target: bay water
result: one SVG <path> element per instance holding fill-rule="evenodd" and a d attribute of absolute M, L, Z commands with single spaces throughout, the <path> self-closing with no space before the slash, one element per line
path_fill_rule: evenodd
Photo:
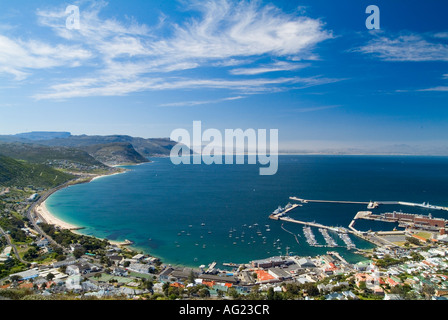
<path fill-rule="evenodd" d="M 165 263 L 195 267 L 215 261 L 219 264 L 226 263 L 245 263 L 252 260 L 287 254 L 303 256 L 313 256 L 336 250 L 350 262 L 361 261 L 363 257 L 344 247 L 344 242 L 334 233 L 329 232 L 340 247 L 334 248 L 309 246 L 304 236 L 302 225 L 271 220 L 267 217 L 279 206 L 285 207 L 291 196 L 307 199 L 362 201 L 404 201 L 418 203 L 428 202 L 435 205 L 448 206 L 448 157 L 408 156 L 344 156 L 322 155 L 280 155 L 278 174 L 271 176 L 259 176 L 259 165 L 173 165 L 169 158 L 153 158 L 151 163 L 127 167 L 126 173 L 100 178 L 86 184 L 75 185 L 56 192 L 46 202 L 48 210 L 58 218 L 84 228 L 79 233 L 117 241 L 131 240 L 137 250 L 159 257 Z M 325 225 L 347 227 L 357 212 L 367 210 L 366 205 L 352 204 L 307 203 L 287 214 L 298 220 L 318 222 Z M 448 212 L 420 208 L 385 205 L 375 209 L 375 213 L 398 211 L 447 218 Z M 355 228 L 362 230 L 391 230 L 395 224 L 358 221 Z M 372 248 L 372 244 L 350 235 L 357 248 L 363 249 Z M 324 239 L 317 229 L 312 228 L 318 243 L 325 244 Z"/>

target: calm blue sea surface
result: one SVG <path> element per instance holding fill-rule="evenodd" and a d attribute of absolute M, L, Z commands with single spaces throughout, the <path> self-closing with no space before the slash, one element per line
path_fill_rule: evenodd
<path fill-rule="evenodd" d="M 152 163 L 129 167 L 127 173 L 101 178 L 87 184 L 71 186 L 52 195 L 47 202 L 48 209 L 56 216 L 68 222 L 85 227 L 80 233 L 120 241 L 127 239 L 134 241 L 136 248 L 161 258 L 167 263 L 195 266 L 206 265 L 214 261 L 241 263 L 287 253 L 304 256 L 312 256 L 335 250 L 352 263 L 364 259 L 343 247 L 344 243 L 336 234 L 331 234 L 341 248 L 310 247 L 306 242 L 301 225 L 279 222 L 267 218 L 279 205 L 286 206 L 290 196 L 309 199 L 367 201 L 374 200 L 405 201 L 418 203 L 429 202 L 435 205 L 448 206 L 448 157 L 386 156 L 339 156 L 287 155 L 279 157 L 279 170 L 275 176 L 259 176 L 259 165 L 173 165 L 169 158 L 154 158 Z M 365 205 L 308 203 L 290 212 L 289 216 L 299 220 L 312 221 L 327 225 L 347 227 L 356 212 L 368 210 Z M 375 213 L 397 210 L 410 213 L 427 214 L 448 219 L 448 212 L 408 207 L 387 205 L 376 209 Z M 380 224 L 363 221 L 355 224 L 359 230 L 392 229 L 395 225 L 386 223 Z M 351 235 L 351 238 L 358 248 L 371 248 L 372 245 Z M 318 230 L 313 228 L 316 239 L 320 244 L 326 244 Z M 299 244 L 293 235 L 283 229 L 298 235 Z"/>

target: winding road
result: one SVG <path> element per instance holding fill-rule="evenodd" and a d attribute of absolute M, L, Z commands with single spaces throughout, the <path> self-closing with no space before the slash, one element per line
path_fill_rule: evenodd
<path fill-rule="evenodd" d="M 22 263 L 23 263 L 27 264 L 28 262 L 22 259 L 19 254 L 18 250 L 16 246 L 12 241 L 8 234 L 0 227 L 0 233 L 4 236 L 7 241 L 8 245 L 11 246 L 17 259 Z"/>

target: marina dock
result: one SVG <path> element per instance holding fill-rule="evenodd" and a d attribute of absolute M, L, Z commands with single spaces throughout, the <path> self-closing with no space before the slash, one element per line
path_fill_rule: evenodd
<path fill-rule="evenodd" d="M 331 230 L 335 232 L 348 232 L 348 230 L 344 228 L 327 226 L 314 222 L 307 222 L 294 219 L 291 218 L 286 216 L 280 217 L 277 215 L 272 214 L 268 218 L 275 220 L 279 220 L 294 223 L 301 224 L 305 226 L 320 228 L 327 229 Z"/>
<path fill-rule="evenodd" d="M 328 200 L 314 200 L 304 199 L 296 197 L 289 197 L 290 200 L 298 201 L 304 204 L 309 203 L 324 203 L 347 204 L 358 204 L 367 205 L 367 209 L 374 209 L 381 205 L 399 205 L 417 207 L 429 209 L 438 210 L 448 211 L 448 207 L 433 205 L 425 202 L 423 203 L 414 203 L 402 201 L 371 201 L 367 202 L 359 201 L 350 201 Z"/>
<path fill-rule="evenodd" d="M 290 197 L 289 199 L 291 200 L 298 201 L 302 203 L 331 203 L 350 204 L 363 204 L 367 205 L 371 202 L 367 202 L 349 201 L 344 201 L 326 200 L 313 200 L 303 199 L 295 197 Z"/>
<path fill-rule="evenodd" d="M 302 204 L 289 204 L 284 208 L 279 208 L 269 215 L 270 219 L 299 224 L 304 225 L 303 229 L 307 242 L 312 246 L 325 246 L 317 243 L 311 230 L 311 227 L 318 228 L 322 234 L 326 242 L 326 246 L 332 247 L 338 246 L 334 240 L 328 233 L 327 230 L 338 233 L 339 237 L 343 240 L 348 249 L 357 249 L 348 235 L 352 234 L 376 245 L 380 245 L 384 244 L 384 240 L 372 234 L 360 231 L 354 228 L 356 220 L 361 219 L 394 222 L 399 222 L 405 227 L 412 224 L 417 224 L 424 227 L 427 225 L 433 229 L 437 229 L 448 225 L 448 220 L 432 218 L 430 214 L 427 216 L 407 214 L 406 213 L 396 212 L 381 214 L 374 214 L 370 211 L 359 211 L 354 217 L 347 228 L 327 226 L 316 222 L 308 222 L 294 219 L 286 215 L 286 214 Z M 367 205 L 367 209 L 374 209 L 381 205 L 400 205 L 448 211 L 448 207 L 431 205 L 428 203 L 415 203 L 399 201 L 371 201 L 367 202 L 359 201 L 316 200 L 311 200 L 294 197 L 290 197 L 289 200 L 298 201 L 303 204 L 310 203 L 328 203 L 351 204 L 358 204 Z M 282 223 L 282 229 L 290 233 L 288 230 L 285 230 Z"/>

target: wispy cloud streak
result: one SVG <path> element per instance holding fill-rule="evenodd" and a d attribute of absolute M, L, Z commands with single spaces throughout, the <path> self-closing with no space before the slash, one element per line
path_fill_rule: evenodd
<path fill-rule="evenodd" d="M 246 97 L 242 96 L 233 96 L 235 97 L 230 97 L 219 99 L 212 100 L 194 101 L 186 101 L 170 103 L 167 103 L 159 105 L 161 107 L 177 107 L 192 106 L 205 105 L 216 104 L 227 101 L 233 101 L 243 99 Z"/>
<path fill-rule="evenodd" d="M 186 9 L 200 13 L 194 18 L 174 23 L 163 14 L 158 25 L 150 27 L 131 18 L 100 18 L 102 11 L 108 4 L 104 1 L 81 1 L 82 22 L 79 30 L 67 30 L 65 8 L 40 9 L 36 12 L 40 26 L 50 28 L 57 37 L 54 44 L 36 40 L 23 41 L 0 36 L 0 73 L 10 74 L 17 80 L 22 80 L 32 75 L 34 70 L 54 68 L 79 68 L 80 72 L 74 77 L 48 79 L 49 87 L 33 96 L 37 99 L 63 99 L 93 96 L 119 96 L 141 91 L 206 88 L 225 89 L 240 93 L 258 93 L 282 90 L 288 85 L 300 83 L 302 87 L 333 82 L 316 75 L 305 78 L 292 74 L 286 77 L 284 72 L 295 72 L 309 65 L 302 61 L 315 59 L 316 55 L 313 51 L 318 44 L 333 37 L 332 32 L 325 29 L 323 21 L 302 15 L 286 13 L 272 5 L 265 5 L 258 1 L 211 0 L 207 1 L 190 0 Z M 204 68 L 212 68 L 218 73 L 226 73 L 228 77 L 217 77 L 203 71 Z M 269 78 L 256 78 L 262 74 L 269 74 Z M 184 74 L 187 69 L 196 73 Z M 160 33 L 159 28 L 170 31 Z M 265 61 L 270 56 L 271 63 Z"/>
<path fill-rule="evenodd" d="M 388 37 L 380 35 L 371 40 L 366 44 L 353 50 L 353 51 L 371 55 L 379 59 L 386 61 L 417 62 L 432 61 L 448 61 L 448 45 L 445 43 L 436 41 L 437 38 L 442 38 L 434 35 L 431 37 L 418 34 L 405 34 L 407 35 L 390 36 Z"/>

